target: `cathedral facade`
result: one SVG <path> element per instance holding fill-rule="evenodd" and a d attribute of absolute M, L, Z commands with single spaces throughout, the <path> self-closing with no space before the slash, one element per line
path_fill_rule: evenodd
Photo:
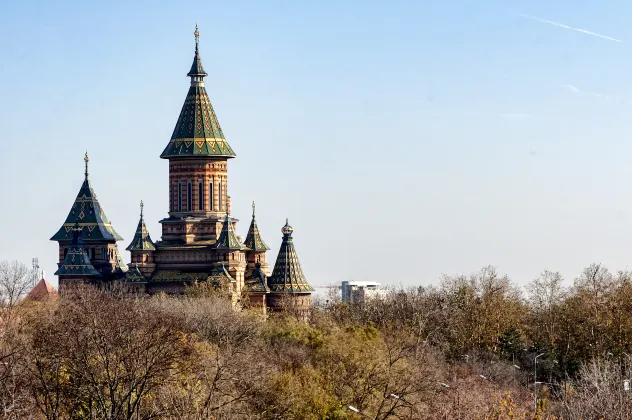
<path fill-rule="evenodd" d="M 51 239 L 59 243 L 58 275 L 60 292 L 68 285 L 78 282 L 101 284 L 117 283 L 124 284 L 139 292 L 153 294 L 161 292 L 179 294 L 194 283 L 208 283 L 227 286 L 237 303 L 243 297 L 247 297 L 249 304 L 264 309 L 281 310 L 287 305 L 307 309 L 311 303 L 312 288 L 305 279 L 292 239 L 293 230 L 287 221 L 282 228 L 283 240 L 271 273 L 266 257 L 269 248 L 263 240 L 256 221 L 254 202 L 252 209 L 252 219 L 244 241 L 236 233 L 238 219 L 231 217 L 231 199 L 229 194 L 228 162 L 237 156 L 225 138 L 205 88 L 204 80 L 207 75 L 202 65 L 199 52 L 199 33 L 196 26 L 194 60 L 188 75 L 192 81 L 170 140 L 160 157 L 169 161 L 168 216 L 161 220 L 162 236 L 160 241 L 153 242 L 145 224 L 142 201 L 140 209 L 140 219 L 132 241 L 126 248 L 132 256 L 129 264 L 124 263 L 117 244 L 123 240 L 106 217 L 89 180 L 87 152 L 84 159 L 85 165 L 84 181 L 64 224 Z"/>

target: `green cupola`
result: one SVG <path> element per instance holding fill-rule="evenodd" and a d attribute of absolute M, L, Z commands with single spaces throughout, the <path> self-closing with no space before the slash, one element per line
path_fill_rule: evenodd
<path fill-rule="evenodd" d="M 253 201 L 252 208 L 253 210 L 251 223 L 245 240 L 243 244 L 252 251 L 266 251 L 270 249 L 263 240 L 260 233 L 256 222 L 255 213 L 255 204 Z"/>
<path fill-rule="evenodd" d="M 132 251 L 155 251 L 156 249 L 155 245 L 151 239 L 150 235 L 144 221 L 143 211 L 144 205 L 141 199 L 140 206 L 140 219 L 133 239 L 129 246 L 125 250 Z"/>
<path fill-rule="evenodd" d="M 114 229 L 102 209 L 89 180 L 88 171 L 88 164 L 89 160 L 87 151 L 84 158 L 85 166 L 85 178 L 83 183 L 71 209 L 63 225 L 51 239 L 53 241 L 72 241 L 74 229 L 78 228 L 80 232 L 80 237 L 85 241 L 102 241 L 115 242 L 123 239 Z"/>
<path fill-rule="evenodd" d="M 240 242 L 235 233 L 233 229 L 233 224 L 230 217 L 229 213 L 227 212 L 222 226 L 222 230 L 216 242 L 212 247 L 219 250 L 235 251 L 236 250 L 248 250 L 248 248 Z"/>
<path fill-rule="evenodd" d="M 286 223 L 282 229 L 283 237 L 281 246 L 271 275 L 268 279 L 268 285 L 271 292 L 284 293 L 312 293 L 314 290 L 308 283 L 305 277 L 294 246 L 292 237 L 293 229 L 286 219 Z"/>
<path fill-rule="evenodd" d="M 193 63 L 187 76 L 191 77 L 191 85 L 169 143 L 164 150 L 160 157 L 165 159 L 187 157 L 207 157 L 232 158 L 236 156 L 226 140 L 204 86 L 204 79 L 207 75 L 203 67 L 199 52 L 199 32 L 196 24 L 195 37 L 195 51 Z"/>

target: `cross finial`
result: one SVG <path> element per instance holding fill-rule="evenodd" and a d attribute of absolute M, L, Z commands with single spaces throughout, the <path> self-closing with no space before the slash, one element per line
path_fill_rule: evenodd
<path fill-rule="evenodd" d="M 195 39 L 195 44 L 196 42 L 195 48 L 196 52 L 198 52 L 199 36 L 199 32 L 197 23 L 196 22 L 195 33 L 194 31 Z"/>
<path fill-rule="evenodd" d="M 144 204 L 142 200 L 140 202 L 140 209 L 141 219 L 143 216 L 143 212 Z"/>
<path fill-rule="evenodd" d="M 255 215 L 255 211 L 256 205 L 255 207 L 255 203 L 253 200 L 252 205 L 252 209 L 253 213 L 252 214 L 254 219 Z"/>
<path fill-rule="evenodd" d="M 88 176 L 88 165 L 89 159 L 87 151 L 86 152 L 84 157 L 85 167 L 85 177 L 87 180 Z"/>

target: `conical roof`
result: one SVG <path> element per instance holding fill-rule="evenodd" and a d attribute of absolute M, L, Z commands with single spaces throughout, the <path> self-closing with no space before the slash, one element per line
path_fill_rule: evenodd
<path fill-rule="evenodd" d="M 282 228 L 283 238 L 282 243 L 278 254 L 272 274 L 268 279 L 268 285 L 271 292 L 296 293 L 308 293 L 314 290 L 308 283 L 304 275 L 294 246 L 292 237 L 293 229 L 286 219 L 286 225 Z"/>
<path fill-rule="evenodd" d="M 143 213 L 143 209 L 144 205 L 142 200 L 140 204 L 141 208 L 140 219 L 133 239 L 129 246 L 125 250 L 132 251 L 152 251 L 156 249 L 155 245 L 151 239 L 147 228 L 144 221 Z"/>
<path fill-rule="evenodd" d="M 214 248 L 222 250 L 243 250 L 247 249 L 238 239 L 234 231 L 233 230 L 233 226 L 231 220 L 230 215 L 227 213 L 223 223 L 222 230 L 216 242 L 213 246 Z"/>
<path fill-rule="evenodd" d="M 252 206 L 253 210 L 252 219 L 244 244 L 248 248 L 253 251 L 266 251 L 270 249 L 265 243 L 262 238 L 257 225 L 255 217 L 255 203 L 253 202 Z"/>
<path fill-rule="evenodd" d="M 37 284 L 27 295 L 25 299 L 33 301 L 41 301 L 46 299 L 49 297 L 57 295 L 57 292 L 53 286 L 43 277 Z"/>
<path fill-rule="evenodd" d="M 114 229 L 103 211 L 89 180 L 88 173 L 88 156 L 87 152 L 84 159 L 86 167 L 84 181 L 69 213 L 65 222 L 51 240 L 56 241 L 71 240 L 73 235 L 73 230 L 77 225 L 81 230 L 81 238 L 88 241 L 97 240 L 117 241 L 123 239 Z"/>
<path fill-rule="evenodd" d="M 101 277 L 101 275 L 93 266 L 85 250 L 81 236 L 82 229 L 78 226 L 75 226 L 72 230 L 73 234 L 73 238 L 63 263 L 54 274 L 60 276 L 94 277 Z"/>
<path fill-rule="evenodd" d="M 160 158 L 187 157 L 218 157 L 231 158 L 236 156 L 226 140 L 204 86 L 204 77 L 207 75 L 203 68 L 198 48 L 199 33 L 196 26 L 196 48 L 192 65 L 188 75 L 191 79 L 191 85 L 169 143 L 161 154 Z"/>

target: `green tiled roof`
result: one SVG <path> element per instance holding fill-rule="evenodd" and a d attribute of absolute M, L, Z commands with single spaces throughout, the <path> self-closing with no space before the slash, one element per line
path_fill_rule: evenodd
<path fill-rule="evenodd" d="M 128 282 L 144 282 L 148 280 L 145 278 L 137 267 L 134 267 L 125 273 L 125 281 Z"/>
<path fill-rule="evenodd" d="M 249 248 L 253 251 L 266 251 L 270 249 L 265 243 L 262 238 L 257 225 L 255 217 L 255 205 L 253 201 L 253 211 L 252 220 L 245 240 L 244 245 Z"/>
<path fill-rule="evenodd" d="M 213 247 L 217 249 L 224 250 L 247 250 L 248 248 L 239 241 L 236 235 L 233 230 L 233 225 L 230 218 L 229 214 L 227 214 L 224 221 L 220 235 Z"/>
<path fill-rule="evenodd" d="M 218 157 L 231 158 L 236 156 L 226 140 L 206 91 L 203 80 L 206 75 L 199 55 L 197 43 L 197 29 L 196 31 L 196 49 L 192 66 L 188 74 L 191 78 L 191 85 L 169 143 L 161 154 L 160 158 L 184 157 L 188 156 L 197 157 Z"/>
<path fill-rule="evenodd" d="M 93 277 L 101 277 L 101 274 L 95 269 L 90 260 L 83 245 L 83 242 L 80 234 L 81 230 L 78 226 L 72 229 L 73 235 L 71 245 L 62 264 L 54 274 L 60 276 Z"/>
<path fill-rule="evenodd" d="M 265 273 L 261 269 L 261 264 L 256 262 L 256 267 L 249 276 L 247 274 L 245 281 L 245 286 L 247 291 L 256 292 L 267 293 L 271 292 L 269 288 L 266 281 L 266 277 Z"/>
<path fill-rule="evenodd" d="M 97 240 L 116 241 L 123 239 L 114 229 L 103 211 L 89 180 L 87 170 L 87 153 L 86 155 L 86 171 L 84 181 L 69 213 L 63 225 L 50 240 L 56 241 L 71 240 L 73 235 L 73 228 L 77 225 L 81 230 L 81 239 L 89 241 Z"/>
<path fill-rule="evenodd" d="M 159 270 L 152 276 L 151 281 L 158 282 L 184 282 L 205 281 L 209 276 L 209 272 L 183 272 L 176 270 Z"/>
<path fill-rule="evenodd" d="M 308 283 L 303 273 L 293 242 L 292 235 L 293 229 L 286 220 L 286 225 L 282 228 L 283 235 L 283 239 L 275 264 L 272 274 L 268 279 L 268 285 L 271 292 L 294 293 L 308 293 L 314 290 Z"/>
<path fill-rule="evenodd" d="M 141 200 L 141 210 L 140 219 L 133 239 L 129 246 L 125 250 L 132 251 L 153 251 L 156 249 L 155 245 L 151 239 L 150 235 L 144 221 L 143 212 L 143 203 Z"/>
<path fill-rule="evenodd" d="M 228 272 L 223 264 L 216 268 L 212 274 L 208 276 L 207 281 L 216 284 L 221 285 L 223 281 L 230 283 L 235 283 L 236 281 Z"/>

